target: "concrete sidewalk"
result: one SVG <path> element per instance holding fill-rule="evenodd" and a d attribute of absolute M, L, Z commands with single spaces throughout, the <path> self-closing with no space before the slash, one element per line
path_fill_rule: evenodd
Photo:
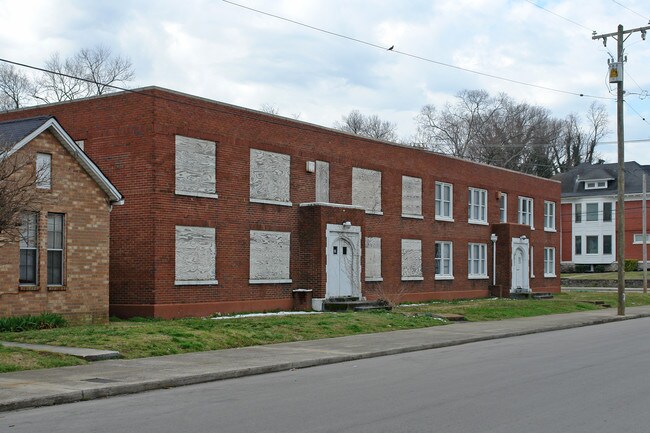
<path fill-rule="evenodd" d="M 626 316 L 616 316 L 616 308 L 584 312 L 487 322 L 457 323 L 445 326 L 299 342 L 129 360 L 109 360 L 78 366 L 0 374 L 0 411 L 6 411 L 79 401 L 246 376 L 328 364 L 407 352 L 437 348 L 493 339 L 565 329 L 631 319 L 650 317 L 650 306 L 626 308 Z"/>

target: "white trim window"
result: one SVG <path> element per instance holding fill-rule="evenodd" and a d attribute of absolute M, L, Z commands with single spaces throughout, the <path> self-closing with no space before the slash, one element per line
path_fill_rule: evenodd
<path fill-rule="evenodd" d="M 555 202 L 545 201 L 544 204 L 544 231 L 556 231 L 555 216 L 555 209 L 556 207 Z"/>
<path fill-rule="evenodd" d="M 36 285 L 38 274 L 38 253 L 37 249 L 38 243 L 38 214 L 35 212 L 25 212 L 22 216 L 20 231 L 19 251 L 20 255 L 20 268 L 19 285 Z"/>
<path fill-rule="evenodd" d="M 435 182 L 435 220 L 453 221 L 453 184 L 442 182 Z"/>
<path fill-rule="evenodd" d="M 533 199 L 528 197 L 523 197 L 519 196 L 518 217 L 518 224 L 528 225 L 532 228 L 534 228 L 534 216 L 533 218 L 534 203 Z"/>
<path fill-rule="evenodd" d="M 596 181 L 585 181 L 585 190 L 602 189 L 606 189 L 608 186 L 608 181 L 606 180 L 600 180 Z"/>
<path fill-rule="evenodd" d="M 596 203 L 587 203 L 586 206 L 586 221 L 590 222 L 594 222 L 599 221 L 599 205 L 596 201 Z"/>
<path fill-rule="evenodd" d="M 48 220 L 47 247 L 47 286 L 62 286 L 64 283 L 64 247 L 65 243 L 64 234 L 64 215 L 56 213 L 48 213 Z"/>
<path fill-rule="evenodd" d="M 39 189 L 44 189 L 48 190 L 51 189 L 52 165 L 52 154 L 38 153 L 36 155 L 36 187 Z"/>
<path fill-rule="evenodd" d="M 641 233 L 637 233 L 633 235 L 633 244 L 642 244 L 643 242 L 643 234 Z M 646 234 L 646 243 L 650 244 L 650 234 Z"/>
<path fill-rule="evenodd" d="M 586 238 L 586 254 L 591 255 L 595 255 L 599 254 L 599 236 L 597 235 L 587 235 Z"/>
<path fill-rule="evenodd" d="M 555 247 L 544 247 L 544 277 L 556 277 L 555 268 Z"/>
<path fill-rule="evenodd" d="M 531 278 L 535 278 L 534 269 L 534 247 L 532 246 L 530 246 L 529 253 L 530 265 L 529 263 L 530 276 Z"/>
<path fill-rule="evenodd" d="M 468 279 L 481 279 L 488 278 L 487 269 L 487 244 L 472 243 L 468 243 Z"/>
<path fill-rule="evenodd" d="M 449 241 L 435 241 L 435 279 L 453 279 L 453 244 Z"/>
<path fill-rule="evenodd" d="M 508 195 L 505 193 L 500 193 L 499 204 L 500 202 L 500 222 L 503 223 L 507 222 L 507 209 Z"/>
<path fill-rule="evenodd" d="M 468 189 L 468 222 L 474 224 L 478 224 L 487 225 L 487 190 L 470 187 Z"/>

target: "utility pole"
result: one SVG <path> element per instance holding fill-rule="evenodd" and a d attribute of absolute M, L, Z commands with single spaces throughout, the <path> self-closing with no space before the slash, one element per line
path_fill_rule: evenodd
<path fill-rule="evenodd" d="M 618 32 L 599 35 L 593 33 L 592 40 L 602 39 L 605 46 L 606 46 L 608 36 L 614 38 L 617 42 L 617 61 L 610 64 L 610 82 L 617 82 L 617 132 L 618 156 L 617 235 L 618 275 L 618 316 L 625 316 L 625 229 L 624 196 L 625 192 L 624 183 L 625 178 L 624 171 L 624 112 L 623 108 L 624 96 L 624 85 L 623 81 L 624 75 L 623 66 L 625 61 L 624 50 L 624 42 L 633 32 L 640 32 L 643 40 L 645 40 L 646 32 L 650 27 L 647 26 L 629 30 L 624 30 L 623 26 L 619 23 Z"/>
<path fill-rule="evenodd" d="M 646 219 L 646 176 L 644 170 L 643 175 L 643 201 L 642 199 L 643 207 L 641 213 L 643 220 L 642 226 L 643 236 L 643 294 L 648 293 L 648 233 Z"/>

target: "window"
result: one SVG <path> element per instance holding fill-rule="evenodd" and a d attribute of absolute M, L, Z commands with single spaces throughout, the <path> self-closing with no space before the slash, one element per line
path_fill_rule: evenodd
<path fill-rule="evenodd" d="M 504 223 L 507 222 L 507 194 L 505 193 L 501 193 L 499 201 L 500 201 L 500 222 Z"/>
<path fill-rule="evenodd" d="M 580 203 L 576 203 L 575 206 L 575 222 L 577 223 L 581 223 L 582 221 L 582 204 Z"/>
<path fill-rule="evenodd" d="M 250 149 L 250 201 L 257 203 L 282 205 L 283 206 L 291 206 L 290 197 L 290 155 L 254 149 Z"/>
<path fill-rule="evenodd" d="M 544 247 L 544 277 L 556 277 L 555 270 L 555 248 L 549 247 Z"/>
<path fill-rule="evenodd" d="M 64 247 L 64 215 L 51 213 L 48 216 L 47 260 L 47 285 L 63 285 Z"/>
<path fill-rule="evenodd" d="M 37 188 L 42 189 L 51 189 L 51 161 L 52 157 L 50 154 L 36 153 L 36 184 Z"/>
<path fill-rule="evenodd" d="M 602 180 L 600 181 L 586 181 L 585 184 L 585 190 L 598 189 L 606 189 L 607 187 L 608 182 L 606 180 Z"/>
<path fill-rule="evenodd" d="M 442 220 L 453 221 L 453 185 L 448 183 L 436 182 L 435 187 L 435 216 L 437 220 Z"/>
<path fill-rule="evenodd" d="M 176 135 L 175 140 L 175 193 L 181 195 L 217 198 L 216 189 L 216 146 L 215 142 L 180 136 Z"/>
<path fill-rule="evenodd" d="M 435 279 L 453 279 L 453 249 L 452 242 L 444 241 L 435 242 Z"/>
<path fill-rule="evenodd" d="M 290 232 L 262 231 L 250 230 L 250 261 L 249 266 L 250 284 L 279 283 L 291 283 L 290 272 Z"/>
<path fill-rule="evenodd" d="M 401 279 L 404 281 L 416 281 L 423 280 L 422 267 L 422 257 L 421 240 L 417 239 L 402 239 L 401 242 L 402 251 L 401 274 Z"/>
<path fill-rule="evenodd" d="M 20 252 L 20 271 L 19 284 L 34 285 L 37 283 L 38 268 L 37 253 L 37 247 L 38 231 L 37 227 L 38 219 L 38 214 L 34 212 L 28 212 L 23 214 L 20 229 L 20 240 L 19 244 Z"/>
<path fill-rule="evenodd" d="M 582 236 L 575 236 L 575 255 L 582 255 Z"/>
<path fill-rule="evenodd" d="M 382 214 L 381 201 L 381 172 L 379 171 L 353 167 L 352 172 L 352 204 L 363 207 L 367 213 L 380 215 Z"/>
<path fill-rule="evenodd" d="M 468 243 L 468 278 L 487 278 L 487 244 Z"/>
<path fill-rule="evenodd" d="M 530 260 L 530 277 L 533 278 L 535 277 L 534 272 L 534 247 L 532 246 L 530 246 L 530 252 L 529 250 Z"/>
<path fill-rule="evenodd" d="M 555 231 L 556 228 L 555 223 L 555 203 L 546 201 L 544 203 L 544 229 L 547 231 Z"/>
<path fill-rule="evenodd" d="M 642 244 L 643 242 L 643 235 L 642 233 L 640 234 L 634 234 L 633 239 L 633 243 L 636 244 Z M 646 234 L 646 243 L 650 244 L 650 234 Z"/>
<path fill-rule="evenodd" d="M 519 197 L 519 206 L 518 210 L 519 224 L 529 225 L 532 229 L 534 227 L 533 214 L 533 199 L 525 197 Z"/>
<path fill-rule="evenodd" d="M 468 223 L 487 224 L 487 191 L 483 189 L 471 188 L 470 186 L 468 197 Z"/>
<path fill-rule="evenodd" d="M 586 236 L 586 254 L 598 254 L 598 243 L 599 237 L 597 236 Z"/>
<path fill-rule="evenodd" d="M 420 178 L 406 176 L 402 176 L 402 216 L 405 217 L 422 219 L 422 179 Z"/>
<path fill-rule="evenodd" d="M 598 203 L 587 203 L 586 206 L 586 221 L 597 221 L 599 220 L 598 215 Z"/>
<path fill-rule="evenodd" d="M 365 237 L 365 281 L 383 281 L 381 273 L 381 238 L 377 237 Z"/>
<path fill-rule="evenodd" d="M 612 253 L 612 235 L 603 235 L 603 254 L 606 255 L 611 255 Z"/>
<path fill-rule="evenodd" d="M 603 205 L 603 221 L 606 222 L 611 222 L 612 220 L 612 211 L 613 207 L 612 206 L 612 202 L 604 202 Z"/>
<path fill-rule="evenodd" d="M 176 226 L 175 231 L 175 285 L 201 285 L 218 284 L 216 277 L 216 245 L 215 241 L 216 229 L 207 227 L 181 226 Z"/>

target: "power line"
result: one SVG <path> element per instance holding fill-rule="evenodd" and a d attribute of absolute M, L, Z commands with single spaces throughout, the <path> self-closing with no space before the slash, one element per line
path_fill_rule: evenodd
<path fill-rule="evenodd" d="M 632 105 L 631 106 L 627 100 L 624 100 L 625 104 L 627 104 L 628 107 L 642 119 L 642 121 L 649 125 L 650 125 L 650 124 L 643 115 L 641 115 Z"/>
<path fill-rule="evenodd" d="M 641 14 L 641 13 L 635 11 L 616 0 L 612 0 L 612 2 L 635 14 L 645 19 L 648 19 L 649 16 Z"/>
<path fill-rule="evenodd" d="M 294 20 L 239 4 L 229 0 L 222 0 L 223 2 L 263 15 L 284 21 L 313 30 L 376 48 L 380 49 L 384 51 L 388 51 L 408 57 L 430 63 L 494 79 L 548 91 L 576 96 L 598 99 L 610 100 L 615 99 L 610 97 L 592 95 L 583 93 L 557 89 L 508 78 L 466 68 L 446 63 L 417 55 L 386 47 L 366 41 L 335 32 L 327 30 Z"/>
<path fill-rule="evenodd" d="M 530 0 L 524 0 L 526 1 L 532 5 L 537 7 L 538 8 L 543 10 L 548 13 L 553 15 L 564 20 L 582 28 L 590 32 L 595 32 L 595 30 L 587 27 L 577 22 L 554 12 L 541 6 Z"/>

